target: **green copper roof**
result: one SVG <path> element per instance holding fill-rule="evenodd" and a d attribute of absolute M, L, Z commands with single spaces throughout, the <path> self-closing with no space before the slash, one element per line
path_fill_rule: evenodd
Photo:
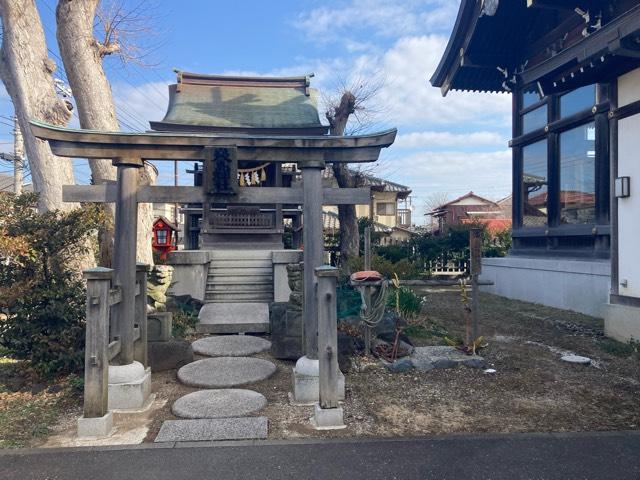
<path fill-rule="evenodd" d="M 317 91 L 308 87 L 308 79 L 301 77 L 288 79 L 207 76 L 179 73 L 178 84 L 170 85 L 170 97 L 168 110 L 162 122 L 151 122 L 152 129 L 166 131 L 175 128 L 182 130 L 194 127 L 198 130 L 238 129 L 242 130 L 265 129 L 287 130 L 292 129 L 327 129 L 321 125 L 317 108 Z"/>

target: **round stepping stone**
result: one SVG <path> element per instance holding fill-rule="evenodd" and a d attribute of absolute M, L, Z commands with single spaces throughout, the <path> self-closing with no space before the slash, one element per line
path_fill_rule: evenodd
<path fill-rule="evenodd" d="M 276 370 L 276 365 L 266 360 L 243 357 L 217 357 L 197 361 L 184 366 L 178 370 L 178 378 L 184 385 L 203 388 L 224 388 L 238 386 L 256 382 L 270 377 Z"/>
<path fill-rule="evenodd" d="M 259 411 L 266 406 L 267 402 L 266 398 L 261 394 L 254 391 L 242 389 L 221 389 L 217 390 L 204 390 L 191 393 L 180 398 L 172 405 L 172 413 L 178 417 L 192 419 L 217 418 L 240 417 Z"/>
<path fill-rule="evenodd" d="M 573 354 L 569 355 L 561 356 L 561 360 L 570 363 L 585 365 L 587 365 L 591 363 L 591 359 L 587 357 L 586 357 Z"/>
<path fill-rule="evenodd" d="M 271 342 L 261 338 L 244 335 L 229 335 L 225 336 L 215 336 L 203 338 L 192 343 L 193 353 L 214 357 L 233 357 L 248 356 L 268 350 L 271 346 Z"/>

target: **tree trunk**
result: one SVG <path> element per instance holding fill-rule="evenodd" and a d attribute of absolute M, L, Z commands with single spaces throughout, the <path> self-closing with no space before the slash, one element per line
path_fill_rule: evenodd
<path fill-rule="evenodd" d="M 340 225 L 340 262 L 342 266 L 347 266 L 349 259 L 359 257 L 359 237 L 358 222 L 355 205 L 338 205 L 338 213 Z M 339 104 L 328 118 L 330 125 L 330 135 L 344 135 L 349 116 L 355 111 L 356 99 L 352 93 L 347 91 L 343 93 Z M 357 186 L 355 176 L 350 172 L 345 164 L 337 163 L 333 163 L 333 172 L 339 188 L 352 188 Z"/>
<path fill-rule="evenodd" d="M 57 35 L 58 44 L 70 85 L 77 105 L 81 128 L 88 129 L 110 131 L 120 131 L 110 85 L 103 68 L 103 59 L 105 55 L 117 52 L 117 45 L 112 45 L 107 52 L 94 36 L 94 23 L 99 0 L 60 0 L 56 9 Z M 140 204 L 139 209 L 137 261 L 153 265 L 151 245 L 151 230 L 153 219 L 153 211 L 150 205 Z M 99 184 L 116 180 L 116 169 L 108 159 L 94 159 L 89 161 L 94 183 Z M 109 266 L 113 241 L 113 230 L 100 233 L 102 238 L 101 263 Z M 146 165 L 144 170 L 140 170 L 140 184 L 154 184 L 157 174 L 153 165 Z M 113 220 L 114 211 L 111 205 L 110 216 Z"/>
<path fill-rule="evenodd" d="M 28 120 L 38 120 L 54 125 L 65 126 L 69 121 L 71 114 L 65 103 L 56 94 L 52 75 L 55 70 L 55 63 L 48 57 L 45 37 L 38 12 L 34 0 L 0 0 L 0 15 L 3 27 L 2 46 L 0 53 L 0 76 L 12 100 L 24 138 L 25 147 L 33 179 L 34 189 L 39 195 L 39 210 L 44 211 L 56 209 L 69 210 L 79 206 L 75 203 L 62 203 L 62 185 L 74 184 L 73 166 L 70 160 L 53 155 L 47 142 L 37 139 L 32 135 Z"/>

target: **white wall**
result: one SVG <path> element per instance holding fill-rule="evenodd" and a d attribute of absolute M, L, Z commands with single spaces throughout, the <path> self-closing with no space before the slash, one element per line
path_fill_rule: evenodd
<path fill-rule="evenodd" d="M 608 302 L 610 278 L 610 262 L 606 260 L 574 260 L 555 258 L 540 258 L 511 256 L 500 258 L 482 258 L 482 280 L 492 281 L 494 285 L 482 287 L 483 291 L 510 298 L 578 312 L 602 318 L 604 305 Z"/>
<path fill-rule="evenodd" d="M 619 259 L 618 266 L 620 283 L 627 282 L 627 286 L 619 285 L 619 294 L 627 296 L 640 297 L 640 114 L 619 120 L 618 125 L 618 176 L 629 176 L 631 185 L 630 192 L 630 197 L 618 199 L 618 236 Z M 640 99 L 640 68 L 619 78 L 618 83 L 618 106 L 620 107 Z"/>

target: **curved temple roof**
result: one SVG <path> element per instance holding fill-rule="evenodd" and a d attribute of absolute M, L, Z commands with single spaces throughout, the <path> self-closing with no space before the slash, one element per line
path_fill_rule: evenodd
<path fill-rule="evenodd" d="M 294 77 L 251 77 L 208 75 L 177 71 L 177 83 L 169 86 L 169 105 L 164 119 L 158 122 L 150 121 L 151 129 L 159 131 L 224 132 L 290 134 L 326 134 L 328 127 L 321 125 L 317 107 L 317 91 L 310 88 L 310 76 Z"/>

